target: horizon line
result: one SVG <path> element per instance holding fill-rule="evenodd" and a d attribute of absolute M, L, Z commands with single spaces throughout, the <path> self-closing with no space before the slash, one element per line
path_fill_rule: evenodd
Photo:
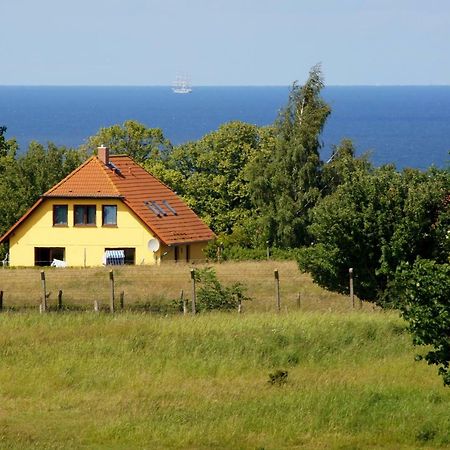
<path fill-rule="evenodd" d="M 115 87 L 138 88 L 142 88 L 147 87 L 151 88 L 155 87 L 168 88 L 172 88 L 172 85 L 166 84 L 115 84 L 0 84 L 0 87 L 53 87 L 57 88 L 72 87 L 84 87 L 107 88 Z M 332 87 L 450 87 L 450 84 L 326 84 L 323 88 Z M 257 84 L 253 85 L 249 84 L 216 85 L 212 84 L 204 84 L 194 85 L 194 89 L 199 88 L 238 88 L 243 87 L 254 88 L 279 87 L 288 88 L 292 86 L 292 82 L 291 84 Z"/>

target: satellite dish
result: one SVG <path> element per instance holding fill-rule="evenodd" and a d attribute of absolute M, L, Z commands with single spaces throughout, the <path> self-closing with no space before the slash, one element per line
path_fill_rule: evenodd
<path fill-rule="evenodd" d="M 160 244 L 158 240 L 156 239 L 150 239 L 148 242 L 147 246 L 150 251 L 155 252 L 159 250 L 160 246 Z"/>

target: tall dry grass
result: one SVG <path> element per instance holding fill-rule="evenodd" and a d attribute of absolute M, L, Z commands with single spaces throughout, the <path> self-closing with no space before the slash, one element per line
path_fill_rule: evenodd
<path fill-rule="evenodd" d="M 220 281 L 226 285 L 236 282 L 243 283 L 247 288 L 247 293 L 253 300 L 244 304 L 244 311 L 252 312 L 273 311 L 275 306 L 274 268 L 279 269 L 280 279 L 282 310 L 287 311 L 297 310 L 299 294 L 302 311 L 349 311 L 352 307 L 348 297 L 328 292 L 313 284 L 309 275 L 300 273 L 294 261 L 261 261 L 259 262 L 230 262 L 208 265 L 215 268 Z M 191 297 L 190 272 L 191 267 L 200 268 L 205 265 L 191 266 L 183 263 L 174 264 L 169 263 L 159 266 L 113 266 L 117 294 L 124 290 L 126 305 L 142 304 L 166 305 L 179 297 L 182 289 L 186 297 Z M 47 291 L 51 293 L 49 299 L 50 304 L 56 304 L 58 291 L 63 290 L 63 297 L 65 305 L 75 305 L 90 308 L 95 300 L 106 305 L 109 300 L 109 271 L 112 267 L 100 268 L 46 268 Z M 11 269 L 0 269 L 0 290 L 4 291 L 4 306 L 25 307 L 38 307 L 42 296 L 40 269 L 34 268 Z M 372 310 L 371 305 L 363 305 L 364 310 Z"/>

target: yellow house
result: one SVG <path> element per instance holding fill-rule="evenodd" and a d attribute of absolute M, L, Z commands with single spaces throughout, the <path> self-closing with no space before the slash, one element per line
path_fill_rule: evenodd
<path fill-rule="evenodd" d="M 14 266 L 41 266 L 45 265 L 96 266 L 107 264 L 157 264 L 167 261 L 192 261 L 205 259 L 202 250 L 216 236 L 201 220 L 174 192 L 127 156 L 110 156 L 107 147 L 98 148 L 98 156 L 93 156 L 39 198 L 29 211 L 0 238 L 0 243 L 9 242 L 9 265 Z"/>

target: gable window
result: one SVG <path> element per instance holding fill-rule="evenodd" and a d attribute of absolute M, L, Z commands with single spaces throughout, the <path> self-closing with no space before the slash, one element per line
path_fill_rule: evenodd
<path fill-rule="evenodd" d="M 102 225 L 105 226 L 116 226 L 117 224 L 117 206 L 115 205 L 103 205 L 102 208 Z"/>
<path fill-rule="evenodd" d="M 54 205 L 53 208 L 53 226 L 67 226 L 68 224 L 68 205 Z"/>
<path fill-rule="evenodd" d="M 96 222 L 96 205 L 75 205 L 74 210 L 74 225 L 77 226 L 83 225 L 88 226 L 95 226 Z"/>

